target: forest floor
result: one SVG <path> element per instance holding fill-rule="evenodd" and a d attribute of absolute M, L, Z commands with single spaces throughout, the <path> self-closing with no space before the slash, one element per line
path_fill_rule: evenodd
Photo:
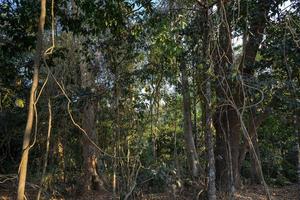
<path fill-rule="evenodd" d="M 297 185 L 288 185 L 290 186 L 276 187 L 270 187 L 270 192 L 273 200 L 300 200 L 300 192 Z M 235 194 L 237 200 L 267 200 L 263 187 L 260 185 L 255 185 L 253 186 L 246 186 Z M 112 199 L 111 195 L 107 193 L 90 193 L 90 194 L 78 196 L 70 198 L 51 198 L 51 200 L 108 200 Z M 7 185 L 0 184 L 0 200 L 14 200 L 16 195 L 16 187 L 8 188 L 7 189 Z M 141 200 L 172 200 L 175 198 L 170 198 L 168 194 L 164 193 L 160 194 L 153 194 L 144 196 Z M 36 189 L 28 189 L 27 200 L 35 199 L 36 195 Z M 179 200 L 192 200 L 191 198 L 182 196 L 177 198 Z M 222 194 L 218 194 L 218 200 L 225 200 Z"/>
<path fill-rule="evenodd" d="M 273 200 L 300 200 L 300 195 L 299 186 L 295 184 L 293 185 L 278 187 L 269 187 L 270 191 Z M 246 187 L 238 192 L 236 195 L 238 200 L 267 200 L 264 188 L 260 185 L 255 185 L 257 186 L 252 186 Z"/>

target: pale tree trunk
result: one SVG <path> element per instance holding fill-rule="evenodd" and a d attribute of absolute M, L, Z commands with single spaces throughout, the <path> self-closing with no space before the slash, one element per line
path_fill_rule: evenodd
<path fill-rule="evenodd" d="M 152 151 L 152 156 L 154 161 L 156 161 L 156 142 L 154 130 L 153 119 L 153 100 L 149 100 L 151 101 L 150 104 L 150 116 L 151 120 L 150 118 L 151 122 L 150 129 L 151 133 Z"/>
<path fill-rule="evenodd" d="M 211 200 L 216 200 L 216 191 L 215 180 L 216 176 L 215 171 L 215 167 L 214 148 L 212 132 L 212 127 L 211 98 L 211 82 L 209 78 L 206 83 L 205 90 L 206 90 L 205 95 L 206 101 L 207 101 L 205 106 L 206 122 L 205 127 L 206 125 L 206 143 L 208 162 L 208 199 Z"/>
<path fill-rule="evenodd" d="M 216 174 L 215 165 L 214 148 L 212 132 L 212 99 L 211 84 L 212 68 L 210 65 L 210 24 L 209 26 L 210 21 L 208 11 L 208 9 L 204 9 L 203 12 L 203 17 L 205 20 L 203 30 L 204 28 L 203 43 L 203 54 L 204 64 L 206 71 L 205 95 L 205 114 L 206 144 L 208 163 L 208 199 L 211 200 L 216 200 L 216 188 L 215 184 Z"/>
<path fill-rule="evenodd" d="M 193 96 L 193 131 L 195 144 L 196 150 L 199 144 L 198 143 L 198 133 L 197 122 L 198 124 L 197 117 L 197 96 L 198 98 L 197 93 L 197 83 L 196 79 L 197 81 L 196 75 L 197 77 L 197 71 L 196 67 L 193 71 L 193 91 L 194 89 Z"/>
<path fill-rule="evenodd" d="M 116 156 L 117 157 L 119 153 L 119 141 L 121 133 L 120 114 L 120 99 L 121 95 L 120 86 L 120 82 L 119 77 L 120 79 L 119 70 L 120 70 L 118 66 L 116 66 L 116 70 L 115 75 L 116 79 L 115 82 L 115 100 L 114 104 L 115 110 L 115 119 L 114 138 L 114 157 L 115 155 L 113 166 L 113 178 L 112 182 L 113 194 L 113 200 L 115 200 L 117 197 L 117 171 L 118 169 Z"/>
<path fill-rule="evenodd" d="M 19 177 L 18 188 L 17 199 L 19 200 L 23 200 L 24 198 L 26 180 L 27 170 L 28 158 L 30 146 L 30 137 L 32 130 L 34 118 L 34 106 L 36 98 L 35 94 L 38 86 L 39 76 L 39 69 L 42 52 L 43 46 L 43 36 L 44 28 L 46 13 L 46 0 L 41 0 L 41 8 L 39 21 L 38 28 L 37 43 L 36 54 L 34 60 L 34 70 L 33 74 L 32 85 L 30 94 L 29 107 L 26 126 L 24 134 L 21 160 L 19 168 Z"/>
<path fill-rule="evenodd" d="M 176 168 L 177 176 L 180 180 L 181 176 L 181 171 L 179 162 L 178 158 L 177 147 L 177 132 L 176 134 L 177 126 L 177 116 L 175 112 L 174 123 L 174 131 L 173 135 L 174 141 L 174 149 L 173 153 L 174 159 L 174 165 Z"/>
<path fill-rule="evenodd" d="M 59 175 L 61 181 L 65 183 L 65 178 L 66 180 L 65 174 L 66 176 L 65 169 L 66 171 L 65 166 L 65 151 L 64 144 L 61 137 L 59 137 L 57 141 L 57 147 L 56 145 L 57 152 L 58 162 L 58 166 L 60 170 L 59 173 L 60 177 Z"/>
<path fill-rule="evenodd" d="M 199 174 L 199 162 L 194 141 L 192 130 L 191 111 L 190 97 L 189 88 L 188 78 L 186 74 L 186 68 L 185 63 L 182 61 L 180 68 L 181 72 L 182 85 L 183 105 L 184 126 L 184 135 L 187 154 L 190 170 L 191 168 L 191 175 L 196 178 Z"/>
<path fill-rule="evenodd" d="M 84 135 L 82 140 L 84 171 L 84 191 L 96 190 L 100 190 L 102 186 L 98 171 L 98 152 L 95 146 L 94 147 Z M 98 140 L 96 129 L 96 117 L 95 112 L 97 108 L 97 103 L 90 97 L 86 99 L 86 101 L 82 113 L 82 122 L 83 128 L 86 132 L 89 138 L 97 144 Z M 94 76 L 91 69 L 90 70 L 85 62 L 80 65 L 81 77 L 81 88 L 92 91 L 92 87 L 94 86 Z"/>
<path fill-rule="evenodd" d="M 156 118 L 155 120 L 154 113 L 155 104 L 157 96 L 156 95 L 159 87 L 157 84 L 155 89 L 153 79 L 153 77 L 151 80 L 151 86 L 153 90 L 152 93 L 150 101 L 150 115 L 151 125 L 150 125 L 152 148 L 152 153 L 153 161 L 156 162 L 157 158 L 157 153 L 156 130 L 157 129 L 156 124 L 156 120 L 159 120 Z"/>

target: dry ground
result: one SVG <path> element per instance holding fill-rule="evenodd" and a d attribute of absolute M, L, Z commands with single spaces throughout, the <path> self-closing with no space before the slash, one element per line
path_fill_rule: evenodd
<path fill-rule="evenodd" d="M 273 200 L 300 200 L 300 197 L 299 186 L 295 185 L 289 185 L 291 186 L 275 187 L 270 187 L 270 191 Z M 262 186 L 258 185 L 259 186 L 253 186 L 247 187 L 238 192 L 236 195 L 238 200 L 267 200 L 265 193 Z"/>
<path fill-rule="evenodd" d="M 300 200 L 299 186 L 295 185 L 288 185 L 290 186 L 278 187 L 270 187 L 270 190 L 273 200 Z M 249 186 L 245 187 L 241 190 L 236 193 L 236 200 L 267 200 L 265 193 L 262 186 L 258 185 L 256 186 Z M 92 193 L 82 196 L 78 196 L 71 198 L 62 198 L 56 197 L 51 200 L 108 200 L 112 199 L 110 194 L 106 193 Z M 14 200 L 16 193 L 16 187 L 11 188 L 7 188 L 7 185 L 0 184 L 0 200 Z M 175 198 L 171 198 L 166 194 L 155 194 L 151 195 L 147 195 L 141 198 L 141 200 L 172 200 Z M 29 200 L 35 199 L 36 193 L 36 189 L 28 189 L 27 198 Z M 178 200 L 193 200 L 187 197 L 179 197 Z M 217 199 L 221 200 L 225 199 L 221 193 Z"/>

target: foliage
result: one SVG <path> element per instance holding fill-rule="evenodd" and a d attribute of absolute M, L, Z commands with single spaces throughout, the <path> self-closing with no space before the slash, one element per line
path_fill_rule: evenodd
<path fill-rule="evenodd" d="M 81 189 L 81 178 L 85 176 L 83 134 L 73 122 L 83 125 L 83 111 L 88 102 L 95 102 L 95 131 L 98 139 L 94 142 L 100 147 L 98 169 L 107 191 L 112 191 L 112 180 L 115 174 L 117 178 L 117 193 L 124 198 L 134 186 L 132 197 L 138 199 L 141 193 L 158 193 L 172 190 L 175 195 L 182 192 L 182 185 L 195 185 L 196 190 L 206 189 L 206 174 L 201 174 L 198 181 L 188 175 L 190 170 L 187 160 L 188 151 L 185 142 L 181 72 L 179 67 L 186 66 L 191 101 L 190 105 L 194 139 L 203 173 L 207 167 L 205 140 L 205 89 L 207 72 L 203 49 L 205 42 L 205 20 L 202 14 L 203 5 L 196 1 L 166 1 L 132 0 L 99 1 L 75 0 L 68 1 L 60 0 L 54 4 L 55 18 L 55 30 L 51 30 L 51 3 L 47 3 L 47 24 L 45 28 L 44 49 L 48 48 L 52 43 L 51 32 L 55 32 L 55 46 L 52 54 L 45 57 L 40 68 L 39 94 L 42 89 L 42 84 L 48 81 L 37 104 L 38 119 L 36 133 L 32 134 L 33 147 L 30 151 L 29 174 L 29 181 L 39 182 L 43 165 L 48 124 L 48 115 L 47 102 L 51 98 L 53 113 L 53 124 L 46 180 L 46 191 L 58 191 L 67 195 Z M 210 68 L 213 114 L 218 110 L 217 100 L 221 99 L 225 101 L 227 97 L 218 95 L 221 83 L 229 81 L 234 93 L 241 88 L 235 86 L 242 83 L 247 107 L 243 120 L 250 120 L 253 113 L 258 115 L 272 109 L 272 112 L 257 130 L 259 149 L 263 172 L 268 183 L 279 185 L 286 185 L 297 181 L 296 145 L 299 139 L 295 134 L 296 128 L 293 117 L 299 114 L 300 74 L 299 40 L 300 6 L 297 1 L 290 1 L 290 5 L 283 10 L 281 6 L 287 1 L 273 0 L 268 15 L 269 20 L 263 33 L 263 40 L 258 49 L 253 66 L 254 75 L 244 75 L 238 66 L 243 56 L 243 45 L 239 45 L 234 48 L 234 62 L 226 77 L 219 77 L 216 66 L 221 64 L 219 54 L 221 42 L 220 24 L 222 19 L 218 5 L 214 5 L 214 1 L 208 1 L 211 27 L 210 51 L 213 52 L 209 61 L 214 68 Z M 39 6 L 37 1 L 13 0 L 0 1 L 0 174 L 17 173 L 22 144 L 22 138 L 28 106 L 28 94 L 32 83 L 33 57 L 35 50 Z M 228 17 L 232 24 L 233 38 L 242 43 L 241 36 L 249 37 L 249 29 L 259 13 L 261 1 L 240 0 L 230 4 L 232 11 Z M 248 153 L 241 169 L 244 180 L 251 177 L 251 158 Z M 84 75 L 81 68 L 84 64 L 93 76 L 90 80 L 92 86 L 83 87 Z M 214 128 L 214 146 L 220 145 L 215 142 L 216 130 Z M 68 101 L 65 94 L 70 98 L 70 108 L 67 107 Z M 238 145 L 246 143 L 242 140 Z"/>

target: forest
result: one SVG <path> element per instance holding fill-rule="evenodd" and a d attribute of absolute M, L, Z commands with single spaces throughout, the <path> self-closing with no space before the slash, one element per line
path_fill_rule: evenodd
<path fill-rule="evenodd" d="M 300 200 L 300 0 L 294 0 L 0 0 L 0 200 L 56 199 L 61 200 L 177 200 Z"/>

